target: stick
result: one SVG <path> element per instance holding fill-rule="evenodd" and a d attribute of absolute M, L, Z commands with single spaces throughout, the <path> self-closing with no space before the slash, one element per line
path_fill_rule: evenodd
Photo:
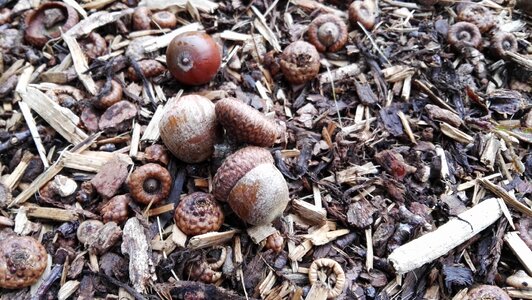
<path fill-rule="evenodd" d="M 516 232 L 509 232 L 504 236 L 504 240 L 508 245 L 512 251 L 517 257 L 529 274 L 532 275 L 532 252 Z"/>
<path fill-rule="evenodd" d="M 398 274 L 403 274 L 413 270 L 442 256 L 469 239 L 492 224 L 500 218 L 503 213 L 499 202 L 500 200 L 496 198 L 491 198 L 482 202 L 459 215 L 459 216 L 443 225 L 436 230 L 414 240 L 398 248 L 391 253 L 388 258 L 391 263 Z"/>

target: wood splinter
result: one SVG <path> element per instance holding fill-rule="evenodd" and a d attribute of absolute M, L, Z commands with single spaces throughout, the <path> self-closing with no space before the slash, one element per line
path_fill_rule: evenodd
<path fill-rule="evenodd" d="M 398 274 L 403 274 L 413 270 L 442 256 L 469 239 L 495 222 L 502 216 L 503 212 L 501 205 L 502 201 L 497 198 L 490 198 L 480 203 L 459 215 L 434 231 L 426 234 L 396 249 L 389 255 L 388 259 L 391 263 Z"/>

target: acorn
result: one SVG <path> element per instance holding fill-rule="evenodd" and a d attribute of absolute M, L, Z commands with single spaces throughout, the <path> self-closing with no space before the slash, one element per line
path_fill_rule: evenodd
<path fill-rule="evenodd" d="M 315 46 L 318 51 L 323 52 L 335 52 L 341 49 L 347 41 L 348 37 L 347 26 L 342 19 L 333 14 L 323 14 L 314 19 L 308 28 L 307 33 L 309 42 Z"/>
<path fill-rule="evenodd" d="M 163 142 L 173 155 L 184 162 L 191 163 L 197 163 L 208 159 L 213 153 L 219 129 L 216 121 L 216 117 L 214 105 L 210 100 L 202 96 L 196 95 L 183 96 L 169 107 L 165 111 L 159 124 L 161 138 Z"/>
<path fill-rule="evenodd" d="M 105 224 L 98 220 L 86 220 L 81 223 L 78 227 L 76 235 L 78 239 L 82 244 L 86 244 L 104 225 Z"/>
<path fill-rule="evenodd" d="M 477 26 L 471 23 L 467 22 L 457 22 L 450 27 L 448 31 L 447 38 L 447 42 L 457 50 L 461 49 L 465 47 L 470 47 L 477 48 L 481 45 L 482 37 L 480 32 Z"/>
<path fill-rule="evenodd" d="M 465 2 L 461 3 L 457 6 L 457 20 L 474 24 L 479 29 L 480 33 L 485 33 L 487 32 L 496 25 L 496 20 L 491 10 L 481 5 L 475 3 Z"/>
<path fill-rule="evenodd" d="M 167 49 L 166 56 L 167 66 L 170 73 L 180 82 L 189 85 L 201 85 L 209 82 L 216 75 L 221 64 L 221 52 L 219 47 L 209 34 L 201 32 L 186 32 L 175 37 L 170 43 Z"/>
<path fill-rule="evenodd" d="M 269 151 L 258 147 L 250 146 L 239 150 L 228 157 L 223 163 L 216 173 L 213 180 L 213 193 L 217 200 L 227 202 L 235 213 L 244 221 L 250 224 L 255 225 L 267 224 L 280 216 L 286 207 L 289 201 L 289 195 L 287 183 L 279 170 L 275 167 L 273 158 Z"/>
<path fill-rule="evenodd" d="M 350 22 L 355 25 L 359 23 L 367 29 L 370 30 L 375 26 L 377 19 L 378 9 L 375 4 L 372 0 L 368 0 L 360 1 L 357 0 L 352 2 L 348 9 L 349 17 Z"/>
<path fill-rule="evenodd" d="M 465 299 L 470 300 L 512 300 L 507 293 L 499 287 L 490 285 L 479 285 L 469 290 L 465 298 Z"/>
<path fill-rule="evenodd" d="M 241 142 L 264 147 L 269 147 L 273 145 L 279 134 L 279 130 L 277 126 L 273 121 L 257 110 L 246 104 L 234 98 L 226 98 L 217 102 L 215 106 L 216 118 L 222 125 L 230 136 Z"/>
<path fill-rule="evenodd" d="M 161 11 L 154 13 L 152 16 L 152 21 L 154 29 L 161 28 L 168 28 L 172 29 L 176 27 L 177 25 L 177 20 L 176 15 L 168 11 Z"/>

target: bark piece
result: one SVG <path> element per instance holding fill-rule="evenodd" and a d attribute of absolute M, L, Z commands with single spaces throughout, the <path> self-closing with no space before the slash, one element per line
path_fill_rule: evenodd
<path fill-rule="evenodd" d="M 87 242 L 90 253 L 97 254 L 104 254 L 112 247 L 116 244 L 122 235 L 122 231 L 115 222 L 109 222 L 100 228 L 96 234 L 90 236 Z"/>
<path fill-rule="evenodd" d="M 153 270 L 152 271 L 154 265 L 150 255 L 151 251 L 150 244 L 144 232 L 144 229 L 137 218 L 131 218 L 125 223 L 123 234 L 123 241 L 121 247 L 121 252 L 130 256 L 129 269 L 129 276 L 134 288 L 140 293 L 145 292 L 149 279 L 157 280 L 152 278 Z"/>
<path fill-rule="evenodd" d="M 119 132 L 123 131 L 129 128 L 130 124 L 130 120 L 137 115 L 137 109 L 135 105 L 128 101 L 124 100 L 116 103 L 107 109 L 100 118 L 99 122 L 99 126 L 100 130 L 108 131 Z"/>
<path fill-rule="evenodd" d="M 376 154 L 375 158 L 378 164 L 379 164 L 390 174 L 397 180 L 403 180 L 406 175 L 414 173 L 417 169 L 415 167 L 411 166 L 404 162 L 404 159 L 402 155 L 398 153 L 393 150 L 385 150 Z"/>
<path fill-rule="evenodd" d="M 90 132 L 94 132 L 98 131 L 99 127 L 98 125 L 99 121 L 99 117 L 100 118 L 98 113 L 94 108 L 90 107 L 86 107 L 82 112 L 80 116 L 80 118 L 83 124 L 88 130 Z"/>
<path fill-rule="evenodd" d="M 105 198 L 110 198 L 117 194 L 118 191 L 122 185 L 126 180 L 128 173 L 128 164 L 118 159 L 115 159 L 105 164 L 96 175 L 92 178 L 91 183 L 96 189 L 100 195 L 101 195 Z"/>
<path fill-rule="evenodd" d="M 425 111 L 426 110 L 428 115 L 432 120 L 445 122 L 453 126 L 458 127 L 462 124 L 462 119 L 456 114 L 446 109 L 443 109 L 435 105 L 429 104 L 428 103 L 425 107 Z"/>
<path fill-rule="evenodd" d="M 347 221 L 349 224 L 361 229 L 365 228 L 373 223 L 374 220 L 372 215 L 376 212 L 376 208 L 368 201 L 364 199 L 362 199 L 350 205 L 347 214 Z"/>

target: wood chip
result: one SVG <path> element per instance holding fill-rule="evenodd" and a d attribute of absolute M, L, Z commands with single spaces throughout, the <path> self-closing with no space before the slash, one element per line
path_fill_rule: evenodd
<path fill-rule="evenodd" d="M 87 18 L 81 21 L 77 24 L 71 28 L 65 33 L 64 32 L 63 37 L 66 35 L 73 38 L 77 38 L 88 34 L 92 32 L 97 28 L 116 21 L 124 16 L 134 13 L 134 8 L 130 8 L 121 11 L 115 12 L 102 11 L 96 12 L 92 14 Z"/>
<path fill-rule="evenodd" d="M 51 220 L 63 222 L 72 221 L 78 220 L 78 214 L 71 210 L 62 209 L 58 208 L 46 207 L 42 207 L 34 205 L 26 205 L 25 208 L 27 216 L 30 217 Z"/>
<path fill-rule="evenodd" d="M 63 38 L 69 49 L 72 56 L 73 63 L 78 77 L 85 87 L 90 94 L 95 95 L 99 91 L 90 73 L 87 73 L 88 69 L 88 64 L 87 59 L 78 43 L 75 38 L 69 35 L 65 34 Z"/>
<path fill-rule="evenodd" d="M 162 36 L 155 37 L 147 40 L 142 43 L 146 53 L 152 52 L 164 47 L 168 46 L 174 37 L 182 33 L 194 31 L 199 31 L 203 29 L 202 25 L 199 23 L 193 23 L 178 28 Z"/>
<path fill-rule="evenodd" d="M 487 189 L 497 196 L 503 199 L 506 204 L 523 213 L 529 217 L 532 217 L 532 209 L 531 209 L 517 200 L 517 199 L 499 186 L 494 184 L 488 180 L 484 179 L 478 179 L 481 184 Z"/>
<path fill-rule="evenodd" d="M 312 225 L 324 225 L 326 222 L 326 212 L 324 208 L 319 208 L 314 205 L 298 199 L 294 199 L 291 203 L 292 204 L 292 208 L 297 215 L 306 220 Z"/>
<path fill-rule="evenodd" d="M 74 113 L 51 100 L 47 95 L 36 89 L 28 86 L 26 93 L 20 93 L 22 99 L 30 108 L 36 112 L 62 136 L 68 141 L 73 144 L 77 144 L 86 139 L 89 136 L 79 128 L 77 126 L 79 119 Z"/>
<path fill-rule="evenodd" d="M 504 240 L 508 245 L 512 251 L 516 256 L 526 270 L 527 270 L 528 274 L 532 274 L 532 252 L 530 249 L 519 236 L 517 232 L 509 232 L 504 236 Z"/>
<path fill-rule="evenodd" d="M 239 230 L 230 230 L 223 232 L 211 232 L 204 234 L 192 237 L 189 242 L 187 248 L 194 249 L 199 249 L 213 246 L 222 245 L 233 238 L 233 237 Z"/>
<path fill-rule="evenodd" d="M 157 9 L 161 10 L 171 6 L 176 6 L 182 9 L 186 7 L 187 3 L 202 11 L 202 12 L 211 13 L 217 9 L 219 5 L 215 2 L 210 1 L 206 0 L 143 0 L 139 2 L 139 6 L 145 6 L 151 9 Z"/>
<path fill-rule="evenodd" d="M 258 225 L 247 228 L 247 232 L 250 237 L 255 244 L 258 244 L 269 236 L 273 234 L 278 231 L 270 224 L 266 224 L 268 225 Z"/>
<path fill-rule="evenodd" d="M 144 228 L 136 217 L 132 217 L 124 225 L 121 248 L 122 253 L 128 254 L 130 258 L 129 265 L 129 277 L 136 291 L 140 293 L 145 293 L 149 280 L 156 280 L 156 277 L 154 273 L 154 264 L 151 258 L 151 248 L 144 232 Z"/>

